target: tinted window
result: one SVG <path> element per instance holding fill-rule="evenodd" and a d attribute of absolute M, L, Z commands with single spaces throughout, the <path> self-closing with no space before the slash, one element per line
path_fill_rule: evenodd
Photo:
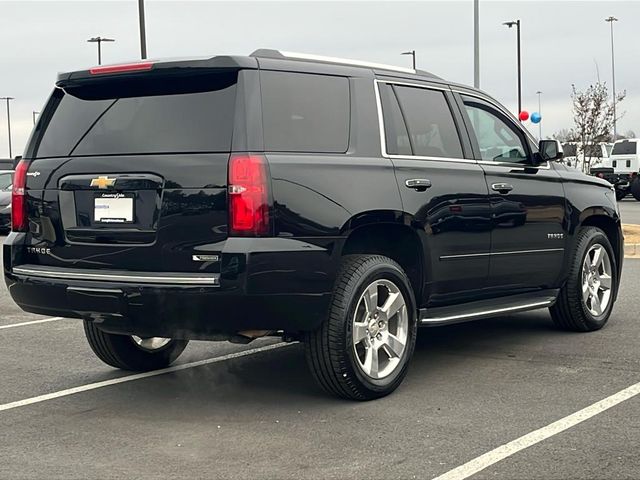
<path fill-rule="evenodd" d="M 207 151 L 229 151 L 231 144 L 235 98 L 236 74 L 218 74 L 192 78 L 167 78 L 117 84 L 113 83 L 102 84 L 98 83 L 79 88 L 57 89 L 49 101 L 26 154 L 33 157 L 120 154 L 196 152 Z"/>
<path fill-rule="evenodd" d="M 383 114 L 386 145 L 386 153 L 394 155 L 411 155 L 412 153 L 408 132 L 398 103 L 395 94 L 392 89 L 388 84 L 379 84 L 379 88 Z"/>
<path fill-rule="evenodd" d="M 454 158 L 462 158 L 463 154 L 459 136 L 444 92 L 415 87 L 394 86 L 408 129 L 411 144 L 414 155 L 420 156 Z"/>
<path fill-rule="evenodd" d="M 636 154 L 636 147 L 637 143 L 633 141 L 624 141 L 616 143 L 615 142 L 612 153 L 613 155 L 632 154 Z"/>
<path fill-rule="evenodd" d="M 594 145 L 586 145 L 585 148 L 585 156 L 588 157 L 593 157 L 600 158 L 602 155 L 602 150 L 601 145 L 598 144 Z"/>
<path fill-rule="evenodd" d="M 7 190 L 12 184 L 12 180 L 13 174 L 9 172 L 5 173 L 0 173 L 0 190 Z"/>
<path fill-rule="evenodd" d="M 577 144 L 566 143 L 562 145 L 563 147 L 563 151 L 564 157 L 575 157 L 577 154 Z"/>
<path fill-rule="evenodd" d="M 281 72 L 264 71 L 260 73 L 263 110 L 263 121 L 265 149 L 271 151 L 298 152 L 317 152 L 340 153 L 348 150 L 350 114 L 349 82 L 347 78 L 339 77 Z"/>
<path fill-rule="evenodd" d="M 477 102 L 469 97 L 465 97 L 464 104 L 479 146 L 482 160 L 501 162 L 523 162 L 528 158 L 522 135 L 512 123 L 500 113 L 483 103 Z"/>

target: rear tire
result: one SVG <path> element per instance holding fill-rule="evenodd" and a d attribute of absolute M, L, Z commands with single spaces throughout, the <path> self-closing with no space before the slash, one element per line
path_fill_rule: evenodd
<path fill-rule="evenodd" d="M 108 333 L 101 330 L 91 321 L 84 320 L 84 326 L 85 334 L 90 347 L 100 360 L 109 365 L 120 369 L 134 371 L 149 371 L 167 367 L 181 354 L 188 344 L 188 340 L 165 339 L 169 341 L 156 341 L 157 347 L 153 346 L 153 342 L 133 336 Z"/>
<path fill-rule="evenodd" d="M 305 347 L 307 362 L 317 381 L 327 392 L 343 398 L 362 401 L 382 397 L 394 391 L 406 376 L 409 362 L 415 347 L 417 323 L 417 310 L 410 281 L 400 266 L 389 258 L 378 255 L 352 255 L 344 257 L 337 279 L 328 318 L 318 329 L 305 335 Z"/>
<path fill-rule="evenodd" d="M 626 189 L 616 189 L 616 191 L 615 192 L 617 201 L 621 201 L 622 200 L 627 196 L 628 192 Z"/>
<path fill-rule="evenodd" d="M 562 329 L 579 332 L 587 332 L 601 329 L 608 321 L 614 304 L 618 282 L 617 267 L 613 250 L 609 240 L 603 231 L 595 227 L 586 227 L 579 231 L 576 245 L 567 282 L 561 290 L 555 305 L 550 308 L 551 315 L 555 324 Z"/>

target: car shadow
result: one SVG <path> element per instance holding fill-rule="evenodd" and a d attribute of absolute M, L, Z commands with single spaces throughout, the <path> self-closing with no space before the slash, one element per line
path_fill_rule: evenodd
<path fill-rule="evenodd" d="M 232 405 L 235 417 L 240 411 L 253 418 L 257 407 L 269 405 L 269 410 L 281 408 L 305 410 L 326 408 L 328 404 L 339 408 L 353 408 L 354 403 L 334 398 L 324 393 L 316 384 L 307 366 L 302 344 L 295 343 L 277 349 L 156 377 L 136 383 L 136 404 L 139 408 L 153 407 L 156 416 L 158 407 L 167 409 L 166 416 L 181 415 L 180 411 L 196 411 L 217 417 L 221 411 L 228 411 Z M 459 368 L 462 363 L 465 370 L 473 369 L 473 358 L 479 356 L 496 356 L 511 358 L 519 355 L 521 349 L 532 344 L 543 344 L 550 335 L 563 335 L 555 330 L 547 313 L 535 312 L 435 328 L 424 328 L 419 330 L 415 352 L 407 380 L 416 383 L 447 374 L 449 370 Z M 392 396 L 380 401 L 391 401 Z"/>

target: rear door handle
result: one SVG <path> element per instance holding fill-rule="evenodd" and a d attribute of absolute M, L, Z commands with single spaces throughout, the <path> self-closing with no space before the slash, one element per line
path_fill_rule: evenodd
<path fill-rule="evenodd" d="M 502 194 L 506 194 L 512 191 L 515 188 L 511 185 L 506 183 L 495 183 L 491 186 L 492 190 L 493 190 Z"/>
<path fill-rule="evenodd" d="M 431 180 L 427 179 L 409 179 L 405 181 L 405 187 L 413 189 L 417 191 L 424 191 L 432 186 Z"/>

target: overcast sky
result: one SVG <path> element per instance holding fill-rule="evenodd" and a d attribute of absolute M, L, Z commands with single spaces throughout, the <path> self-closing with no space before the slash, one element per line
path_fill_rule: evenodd
<path fill-rule="evenodd" d="M 176 1 L 146 0 L 148 54 L 151 58 L 227 54 L 246 55 L 261 47 L 343 57 L 408 66 L 411 58 L 398 55 L 402 51 L 416 49 L 418 67 L 454 81 L 473 84 L 473 0 L 453 1 L 389 2 L 322 2 Z M 523 109 L 537 111 L 536 91 L 542 90 L 543 136 L 572 125 L 570 96 L 572 82 L 582 89 L 599 78 L 611 84 L 611 64 L 609 26 L 603 19 L 613 14 L 621 20 L 615 24 L 616 54 L 616 82 L 618 91 L 627 90 L 627 97 L 621 109 L 627 112 L 618 125 L 619 132 L 633 130 L 640 133 L 640 1 L 496 1 L 480 0 L 481 87 L 515 111 L 516 101 L 516 31 L 500 24 L 518 18 L 522 20 Z M 96 46 L 85 42 L 88 38 L 99 35 L 115 38 L 117 42 L 103 45 L 103 64 L 139 59 L 137 0 L 31 1 L 0 0 L 0 96 L 16 97 L 11 104 L 13 155 L 21 154 L 32 127 L 32 111 L 39 111 L 51 91 L 57 72 L 89 67 L 97 63 Z M 5 102 L 0 105 L 0 157 L 8 156 Z M 537 127 L 528 126 L 537 135 Z"/>

